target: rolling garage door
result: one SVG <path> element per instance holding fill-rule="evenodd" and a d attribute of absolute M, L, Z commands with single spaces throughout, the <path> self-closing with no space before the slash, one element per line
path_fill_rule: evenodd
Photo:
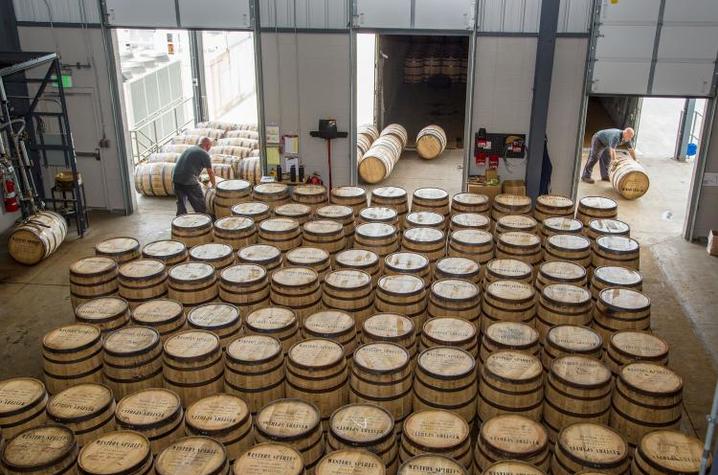
<path fill-rule="evenodd" d="M 252 25 L 250 10 L 250 0 L 151 0 L 105 0 L 106 25 L 113 27 L 140 28 L 144 27 L 155 28 L 208 28 L 232 30 L 244 30 L 251 29 Z"/>
<path fill-rule="evenodd" d="M 592 53 L 590 92 L 594 94 L 623 94 L 657 96 L 681 96 L 708 97 L 715 94 L 716 68 L 716 58 L 718 54 L 718 1 L 712 0 L 599 0 L 597 7 L 597 18 L 594 30 Z"/>

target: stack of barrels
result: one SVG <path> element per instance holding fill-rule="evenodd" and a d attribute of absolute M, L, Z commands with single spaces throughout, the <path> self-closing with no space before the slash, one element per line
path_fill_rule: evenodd
<path fill-rule="evenodd" d="M 366 183 L 375 184 L 389 177 L 395 165 L 400 158 L 404 148 L 406 147 L 408 139 L 407 131 L 404 127 L 398 124 L 390 124 L 384 128 L 376 139 L 371 143 L 369 148 L 358 159 L 358 169 L 359 175 Z"/>
<path fill-rule="evenodd" d="M 306 187 L 294 193 L 280 184 L 254 187 L 255 202 L 228 204 L 233 215 L 214 220 L 210 215 L 190 214 L 173 219 L 171 235 L 145 245 L 131 237 L 114 237 L 98 243 L 92 255 L 69 266 L 70 293 L 76 321 L 50 331 L 42 340 L 43 381 L 21 377 L 0 381 L 0 426 L 6 441 L 1 468 L 6 473 L 39 473 L 20 466 L 21 452 L 41 453 L 50 438 L 60 449 L 51 466 L 64 469 L 76 463 L 80 474 L 106 474 L 98 460 L 112 443 L 132 452 L 136 465 L 118 473 L 145 474 L 150 466 L 157 474 L 201 473 L 200 464 L 216 473 L 255 473 L 260 458 L 264 474 L 355 474 L 426 474 L 420 467 L 434 467 L 452 473 L 602 473 L 696 473 L 701 443 L 680 433 L 684 380 L 668 366 L 670 349 L 667 341 L 652 332 L 650 299 L 642 293 L 639 247 L 608 201 L 598 196 L 580 200 L 575 220 L 571 199 L 542 195 L 533 210 L 525 197 L 502 195 L 491 208 L 487 197 L 463 192 L 451 200 L 445 191 L 431 187 L 415 190 L 409 213 L 406 190 L 390 187 L 374 189 L 370 203 L 364 190 L 350 187 L 328 193 L 323 187 Z M 677 469 L 658 447 L 675 447 L 686 464 Z M 354 244 L 347 243 L 346 230 L 355 227 Z M 430 233 L 441 235 L 436 248 L 430 247 Z"/>

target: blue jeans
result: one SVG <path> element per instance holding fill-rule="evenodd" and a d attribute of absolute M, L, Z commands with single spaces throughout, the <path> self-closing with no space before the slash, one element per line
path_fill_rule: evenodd
<path fill-rule="evenodd" d="M 608 146 L 605 145 L 599 141 L 595 135 L 592 137 L 590 153 L 582 174 L 582 178 L 591 178 L 592 171 L 596 163 L 599 162 L 600 172 L 602 178 L 609 178 L 609 167 L 611 159 Z"/>

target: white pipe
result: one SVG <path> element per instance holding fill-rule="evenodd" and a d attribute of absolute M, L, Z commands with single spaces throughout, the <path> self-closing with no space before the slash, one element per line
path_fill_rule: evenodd
<path fill-rule="evenodd" d="M 716 386 L 711 412 L 707 419 L 708 419 L 708 425 L 706 431 L 705 443 L 701 463 L 699 475 L 704 475 L 707 473 L 708 465 L 708 460 L 712 453 L 713 438 L 718 420 L 718 382 Z"/>

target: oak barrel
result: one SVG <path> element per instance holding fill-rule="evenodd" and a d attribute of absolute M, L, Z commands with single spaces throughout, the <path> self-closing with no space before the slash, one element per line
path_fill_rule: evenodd
<path fill-rule="evenodd" d="M 411 212 L 426 211 L 433 212 L 442 216 L 448 217 L 450 213 L 450 200 L 449 195 L 444 189 L 433 187 L 416 188 L 412 195 Z"/>
<path fill-rule="evenodd" d="M 162 386 L 162 344 L 159 331 L 151 327 L 137 326 L 128 326 L 112 332 L 105 336 L 103 343 L 103 376 L 104 382 L 112 391 L 118 400 L 126 395 L 146 388 Z"/>
<path fill-rule="evenodd" d="M 317 272 L 307 267 L 285 267 L 275 271 L 270 277 L 270 301 L 272 305 L 292 308 L 301 324 L 306 316 L 316 313 L 321 308 L 322 291 Z"/>
<path fill-rule="evenodd" d="M 301 475 L 305 474 L 304 465 L 302 454 L 291 446 L 279 443 L 266 442 L 255 445 L 243 453 L 234 463 L 232 469 L 232 475 Z"/>
<path fill-rule="evenodd" d="M 287 353 L 292 346 L 301 339 L 299 328 L 299 323 L 296 314 L 292 309 L 279 307 L 269 307 L 256 310 L 249 314 L 245 319 L 245 332 L 249 335 L 264 335 L 271 336 L 278 339 L 282 346 L 284 353 Z"/>
<path fill-rule="evenodd" d="M 346 247 L 349 248 L 353 246 L 355 223 L 354 216 L 354 212 L 351 207 L 338 205 L 329 205 L 318 208 L 315 212 L 316 219 L 328 220 L 332 220 L 342 224 L 346 241 Z"/>
<path fill-rule="evenodd" d="M 581 221 L 570 217 L 550 217 L 543 220 L 541 223 L 540 229 L 541 235 L 544 240 L 548 237 L 555 234 L 579 234 L 583 233 L 583 225 Z"/>
<path fill-rule="evenodd" d="M 421 129 L 418 133 L 415 141 L 416 145 L 416 149 L 419 156 L 424 159 L 434 159 L 441 155 L 447 144 L 447 139 L 445 131 L 438 125 L 432 124 Z"/>
<path fill-rule="evenodd" d="M 533 281 L 532 276 L 532 266 L 520 260 L 509 258 L 495 258 L 486 263 L 483 269 L 484 275 L 482 285 L 484 291 L 491 283 L 502 280 L 509 280 L 530 283 Z"/>
<path fill-rule="evenodd" d="M 227 475 L 229 470 L 226 451 L 221 443 L 209 437 L 187 436 L 174 442 L 157 456 L 155 464 L 155 471 L 157 475 L 181 475 L 190 473 L 194 475 Z"/>
<path fill-rule="evenodd" d="M 326 250 L 315 247 L 307 247 L 303 246 L 294 249 L 287 252 L 285 258 L 287 266 L 292 266 L 309 267 L 316 271 L 319 276 L 319 279 L 323 281 L 324 277 L 329 271 L 331 266 L 330 255 Z"/>
<path fill-rule="evenodd" d="M 664 339 L 647 331 L 621 331 L 611 335 L 608 345 L 604 354 L 604 362 L 611 370 L 616 375 L 620 374 L 621 369 L 626 365 L 635 362 L 646 362 L 653 363 L 665 366 L 668 364 L 669 348 L 669 343 Z"/>
<path fill-rule="evenodd" d="M 524 232 L 532 234 L 538 234 L 538 222 L 532 217 L 525 215 L 503 215 L 496 221 L 494 235 L 496 238 L 506 232 Z"/>
<path fill-rule="evenodd" d="M 371 206 L 361 209 L 357 215 L 356 220 L 357 225 L 367 223 L 380 223 L 389 224 L 396 227 L 399 227 L 399 220 L 397 211 L 394 208 L 382 206 Z"/>
<path fill-rule="evenodd" d="M 650 316 L 651 312 L 651 301 L 647 296 L 635 290 L 622 288 L 606 288 L 599 293 L 593 313 L 593 328 L 603 336 L 604 346 L 608 345 L 611 334 L 622 330 L 647 330 L 651 328 Z"/>
<path fill-rule="evenodd" d="M 405 421 L 400 444 L 400 459 L 403 464 L 412 457 L 425 453 L 446 455 L 453 459 L 467 469 L 471 467 L 472 461 L 470 427 L 463 418 L 449 411 L 438 409 L 428 409 L 412 413 Z"/>
<path fill-rule="evenodd" d="M 83 323 L 76 323 L 62 326 L 48 332 L 42 339 L 43 377 L 49 394 L 55 394 L 74 385 L 84 383 L 102 383 L 102 352 L 101 331 L 97 326 Z"/>
<path fill-rule="evenodd" d="M 75 466 L 78 453 L 78 445 L 72 430 L 61 425 L 47 425 L 43 426 L 27 429 L 8 441 L 2 452 L 2 466 L 5 475 L 50 475 L 61 474 L 74 475 L 78 473 Z"/>
<path fill-rule="evenodd" d="M 545 428 L 538 422 L 519 415 L 507 414 L 494 417 L 484 422 L 481 427 L 474 452 L 474 474 L 484 473 L 495 462 L 508 460 L 528 463 L 544 471 L 548 470 L 550 461 L 549 442 Z"/>
<path fill-rule="evenodd" d="M 481 328 L 484 332 L 491 323 L 502 321 L 522 322 L 533 326 L 536 314 L 535 291 L 531 285 L 522 281 L 500 280 L 488 285 L 485 290 L 481 304 Z"/>
<path fill-rule="evenodd" d="M 118 275 L 119 289 L 119 296 L 126 300 L 132 309 L 146 301 L 162 297 L 167 293 L 167 284 L 168 278 L 167 267 L 161 260 L 143 258 L 128 262 L 120 266 Z"/>
<path fill-rule="evenodd" d="M 601 359 L 603 341 L 600 335 L 589 327 L 563 324 L 551 328 L 542 341 L 543 344 L 541 358 L 545 370 L 548 371 L 556 358 L 567 355 L 580 355 L 589 356 Z"/>
<path fill-rule="evenodd" d="M 425 453 L 410 458 L 401 464 L 398 471 L 398 475 L 437 475 L 441 474 L 454 475 L 468 475 L 469 473 L 464 467 L 452 458 L 443 455 L 435 454 Z"/>
<path fill-rule="evenodd" d="M 313 212 L 312 208 L 304 204 L 298 203 L 289 203 L 276 207 L 273 211 L 275 217 L 284 218 L 288 218 L 296 220 L 301 225 L 310 220 Z"/>
<path fill-rule="evenodd" d="M 585 234 L 593 241 L 598 237 L 603 235 L 620 236 L 630 237 L 630 226 L 626 223 L 617 219 L 592 219 L 588 224 L 585 230 Z"/>
<path fill-rule="evenodd" d="M 276 269 L 281 266 L 283 259 L 283 255 L 280 249 L 274 246 L 265 244 L 253 244 L 240 249 L 237 253 L 238 263 L 255 264 L 261 266 L 270 274 Z"/>
<path fill-rule="evenodd" d="M 446 255 L 446 236 L 444 232 L 438 229 L 425 227 L 413 227 L 403 231 L 401 244 L 402 250 L 412 253 L 420 254 L 426 257 L 431 266 L 440 258 Z"/>
<path fill-rule="evenodd" d="M 558 436 L 551 462 L 551 472 L 555 475 L 568 475 L 575 474 L 584 469 L 589 469 L 608 474 L 625 474 L 628 469 L 630 460 L 628 446 L 621 435 L 605 425 L 593 423 L 575 423 L 563 429 Z"/>
<path fill-rule="evenodd" d="M 77 307 L 80 304 L 94 298 L 107 296 L 115 294 L 118 289 L 117 274 L 118 276 L 118 265 L 113 259 L 102 256 L 94 256 L 80 259 L 72 264 L 69 270 L 70 296 L 73 307 Z"/>
<path fill-rule="evenodd" d="M 269 305 L 269 282 L 267 276 L 267 272 L 262 266 L 254 264 L 237 264 L 224 269 L 220 274 L 218 289 L 220 299 L 237 307 L 241 315 L 245 316 L 255 310 Z"/>
<path fill-rule="evenodd" d="M 178 216 L 172 220 L 171 231 L 172 239 L 183 242 L 189 248 L 199 244 L 209 243 L 213 241 L 213 228 L 212 219 L 210 215 L 199 213 L 189 213 L 184 215 Z"/>
<path fill-rule="evenodd" d="M 370 274 L 372 278 L 372 285 L 376 286 L 378 280 L 381 276 L 382 262 L 377 254 L 369 250 L 359 249 L 349 249 L 338 253 L 335 257 L 335 262 L 332 263 L 333 270 L 348 269 L 355 269 L 364 271 Z"/>
<path fill-rule="evenodd" d="M 657 475 L 681 473 L 682 474 L 696 474 L 700 473 L 704 443 L 701 440 L 681 432 L 669 430 L 657 430 L 649 433 L 642 438 L 635 451 L 631 471 L 632 475 L 648 474 Z M 712 463 L 712 456 L 708 453 L 706 463 L 706 471 L 710 471 Z"/>
<path fill-rule="evenodd" d="M 216 188 L 216 192 L 214 200 L 214 207 L 213 211 L 216 219 L 233 215 L 231 210 L 234 205 L 244 202 L 251 201 L 252 193 L 251 183 L 247 181 L 238 179 L 228 179 L 217 183 Z"/>
<path fill-rule="evenodd" d="M 283 183 L 273 182 L 268 183 L 261 183 L 255 186 L 253 192 L 253 197 L 255 201 L 259 201 L 265 203 L 272 209 L 290 202 L 290 194 L 288 185 Z"/>
<path fill-rule="evenodd" d="M 217 273 L 215 269 L 212 265 L 202 262 L 187 262 L 175 266 L 170 269 L 168 275 L 168 297 L 181 303 L 186 307 L 196 306 L 213 300 L 218 296 Z"/>
<path fill-rule="evenodd" d="M 253 220 L 255 224 L 259 224 L 262 220 L 268 219 L 271 215 L 271 209 L 269 205 L 263 202 L 255 201 L 251 202 L 241 203 L 232 207 L 231 211 L 233 216 L 237 216 L 249 218 Z"/>
<path fill-rule="evenodd" d="M 650 180 L 644 167 L 637 161 L 630 158 L 616 159 L 611 163 L 609 174 L 612 186 L 623 198 L 630 200 L 636 199 L 641 197 L 648 191 L 650 184 Z"/>
<path fill-rule="evenodd" d="M 45 411 L 48 400 L 48 394 L 42 382 L 34 378 L 18 377 L 0 381 L 0 429 L 4 438 L 9 441 L 25 430 L 40 426 L 46 423 L 47 419 Z"/>
<path fill-rule="evenodd" d="M 593 244 L 593 248 L 592 263 L 593 267 L 610 266 L 620 266 L 635 270 L 639 270 L 640 264 L 640 246 L 638 242 L 633 239 L 623 236 L 598 236 Z"/>
<path fill-rule="evenodd" d="M 354 215 L 357 215 L 359 211 L 368 205 L 368 197 L 365 189 L 360 187 L 348 186 L 340 186 L 332 189 L 330 195 L 330 203 L 337 205 L 346 206 L 352 208 Z"/>
<path fill-rule="evenodd" d="M 240 216 L 226 216 L 215 221 L 214 226 L 214 242 L 229 245 L 234 252 L 248 245 L 255 244 L 257 240 L 257 230 L 252 218 Z"/>
<path fill-rule="evenodd" d="M 247 405 L 240 397 L 228 394 L 222 393 L 200 399 L 187 408 L 185 416 L 185 426 L 187 435 L 210 437 L 223 444 L 226 451 L 227 457 L 230 462 L 236 459 L 254 444 L 254 434 L 252 424 L 252 417 Z"/>
<path fill-rule="evenodd" d="M 497 351 L 504 350 L 510 350 L 522 352 L 539 357 L 540 343 L 539 333 L 531 326 L 523 323 L 515 322 L 496 322 L 488 326 L 482 334 L 479 356 L 480 364 L 484 364 L 489 355 Z"/>
<path fill-rule="evenodd" d="M 305 339 L 322 338 L 334 341 L 342 346 L 346 357 L 351 358 L 357 345 L 356 324 L 354 318 L 348 313 L 337 310 L 325 310 L 310 315 L 304 320 L 302 328 L 302 334 Z"/>
<path fill-rule="evenodd" d="M 185 244 L 181 241 L 169 240 L 158 240 L 145 245 L 142 250 L 142 258 L 156 259 L 161 261 L 168 267 L 178 264 L 187 260 L 189 256 L 188 250 Z"/>
<path fill-rule="evenodd" d="M 356 326 L 360 331 L 365 320 L 374 313 L 374 295 L 371 275 L 364 271 L 353 269 L 331 271 L 325 276 L 323 284 L 322 301 L 324 307 L 328 309 L 335 309 L 348 313 L 355 322 Z"/>
<path fill-rule="evenodd" d="M 499 236 L 496 243 L 496 258 L 510 258 L 520 260 L 532 266 L 534 266 L 541 262 L 543 256 L 541 239 L 534 234 L 523 232 L 506 232 Z"/>
<path fill-rule="evenodd" d="M 536 198 L 533 214 L 534 218 L 538 221 L 541 222 L 548 218 L 555 217 L 563 217 L 572 218 L 575 212 L 575 203 L 570 198 L 559 195 L 541 195 Z"/>
<path fill-rule="evenodd" d="M 239 310 L 236 306 L 228 303 L 214 302 L 210 302 L 190 309 L 187 313 L 187 321 L 189 328 L 205 330 L 210 331 L 220 338 L 220 344 L 223 350 L 232 341 L 240 335 L 242 330 L 242 323 Z"/>
<path fill-rule="evenodd" d="M 591 281 L 590 289 L 594 300 L 598 298 L 599 293 L 603 290 L 610 287 L 621 287 L 641 291 L 643 279 L 640 273 L 635 270 L 620 266 L 602 266 L 594 269 Z"/>
<path fill-rule="evenodd" d="M 344 475 L 348 473 L 355 475 L 385 475 L 387 472 L 383 461 L 376 455 L 366 450 L 354 448 L 344 448 L 330 452 L 321 459 L 317 465 L 315 471 L 316 475 Z"/>
<path fill-rule="evenodd" d="M 430 285 L 432 280 L 431 275 L 430 261 L 425 255 L 412 252 L 398 252 L 386 256 L 384 260 L 384 269 L 385 275 L 408 274 L 413 274 L 421 278 L 425 281 L 426 285 Z"/>
<path fill-rule="evenodd" d="M 501 217 L 507 215 L 530 215 L 532 207 L 530 198 L 526 196 L 510 194 L 499 194 L 494 197 L 491 214 L 492 219 L 496 221 Z"/>
<path fill-rule="evenodd" d="M 500 414 L 518 414 L 537 421 L 541 419 L 543 407 L 543 373 L 541 363 L 537 356 L 512 350 L 502 350 L 490 354 L 480 369 L 479 384 L 478 413 L 480 419 L 484 422 Z"/>
<path fill-rule="evenodd" d="M 586 326 L 591 323 L 593 303 L 590 293 L 584 288 L 568 284 L 552 284 L 543 288 L 540 294 L 535 325 L 541 337 L 544 338 L 551 327 L 563 324 L 582 325 Z"/>
<path fill-rule="evenodd" d="M 134 171 L 134 186 L 136 191 L 142 195 L 151 197 L 156 196 L 169 196 L 174 195 L 173 175 L 175 164 L 166 162 L 159 162 L 155 163 L 140 163 L 135 166 Z"/>
<path fill-rule="evenodd" d="M 381 259 L 390 254 L 397 251 L 400 244 L 397 229 L 395 226 L 382 223 L 367 223 L 359 225 L 355 229 L 354 248 L 356 249 L 372 251 Z"/>
<path fill-rule="evenodd" d="M 537 273 L 535 284 L 536 289 L 540 292 L 548 285 L 557 284 L 567 284 L 585 288 L 587 285 L 587 272 L 586 268 L 574 262 L 559 260 L 554 260 L 545 262 L 540 265 Z"/>
<path fill-rule="evenodd" d="M 427 311 L 427 315 L 430 319 L 442 317 L 451 317 L 462 318 L 467 320 L 479 328 L 481 293 L 479 286 L 467 280 L 455 279 L 444 279 L 435 282 L 431 285 L 428 302 Z"/>
<path fill-rule="evenodd" d="M 482 266 L 494 258 L 494 240 L 491 234 L 486 231 L 475 229 L 462 229 L 454 231 L 449 234 L 447 255 L 453 257 L 463 257 L 473 260 Z"/>
<path fill-rule="evenodd" d="M 408 198 L 406 190 L 400 187 L 390 186 L 372 189 L 370 198 L 371 206 L 383 206 L 392 208 L 397 211 L 399 218 L 399 227 L 403 226 L 403 220 L 408 211 Z"/>
<path fill-rule="evenodd" d="M 335 255 L 346 248 L 347 241 L 344 232 L 344 226 L 337 221 L 325 219 L 317 219 L 305 223 L 302 227 L 302 236 L 303 244 L 312 247 L 323 249 L 329 253 L 333 260 Z"/>
<path fill-rule="evenodd" d="M 131 237 L 115 237 L 99 242 L 95 247 L 95 254 L 98 256 L 103 256 L 108 257 L 116 261 L 120 265 L 139 258 L 141 254 L 139 241 Z"/>
<path fill-rule="evenodd" d="M 271 245 L 279 249 L 284 253 L 302 245 L 302 235 L 300 226 L 298 221 L 290 218 L 269 218 L 258 224 L 258 242 L 267 245 Z"/>
<path fill-rule="evenodd" d="M 115 416 L 118 428 L 139 432 L 149 440 L 152 453 L 156 455 L 185 434 L 184 414 L 180 398 L 178 394 L 170 390 L 158 388 L 149 388 L 131 394 L 121 399 L 117 404 Z"/>
<path fill-rule="evenodd" d="M 127 301 L 119 297 L 100 297 L 82 304 L 75 309 L 75 320 L 80 323 L 84 323 L 94 325 L 104 333 L 112 331 L 124 326 L 129 322 L 130 316 L 130 308 Z"/>
<path fill-rule="evenodd" d="M 614 200 L 600 196 L 587 196 L 580 199 L 576 211 L 576 219 L 580 220 L 584 226 L 588 226 L 591 220 L 595 219 L 610 218 L 617 218 L 618 206 Z"/>
<path fill-rule="evenodd" d="M 132 313 L 131 319 L 131 323 L 135 325 L 149 326 L 154 328 L 158 331 L 163 342 L 171 335 L 184 328 L 186 320 L 183 305 L 176 301 L 168 299 L 156 299 L 144 303 L 137 306 Z"/>
<path fill-rule="evenodd" d="M 466 192 L 462 192 L 453 195 L 451 202 L 451 214 L 470 213 L 480 214 L 488 217 L 491 208 L 491 204 L 488 196 L 481 194 Z"/>
<path fill-rule="evenodd" d="M 153 465 L 153 458 L 150 446 L 149 440 L 141 434 L 131 431 L 112 431 L 97 438 L 85 446 L 80 452 L 78 457 L 77 466 L 80 474 L 85 475 L 148 475 L 152 473 Z"/>
<path fill-rule="evenodd" d="M 416 355 L 418 342 L 416 334 L 417 330 L 411 319 L 403 315 L 388 313 L 377 313 L 367 319 L 361 328 L 361 339 L 363 344 L 382 342 L 387 342 L 394 343 L 406 349 L 411 359 Z"/>
<path fill-rule="evenodd" d="M 27 265 L 34 265 L 53 254 L 64 240 L 67 233 L 67 224 L 64 217 L 52 211 L 41 211 L 34 214 L 13 229 L 10 234 L 8 241 L 8 252 L 13 259 L 20 263 Z"/>
<path fill-rule="evenodd" d="M 589 239 L 583 236 L 568 234 L 555 234 L 545 239 L 544 244 L 544 261 L 553 261 L 557 260 L 574 262 L 586 268 L 591 264 L 592 255 L 591 252 L 591 243 Z"/>
<path fill-rule="evenodd" d="M 299 203 L 309 206 L 312 212 L 328 203 L 327 188 L 323 185 L 304 184 L 295 186 L 291 195 L 292 202 Z"/>
<path fill-rule="evenodd" d="M 436 347 L 455 347 L 464 350 L 476 358 L 478 351 L 478 339 L 477 341 L 478 330 L 476 326 L 467 320 L 462 318 L 445 317 L 429 319 L 425 322 L 421 333 L 420 344 L 420 351 Z"/>
<path fill-rule="evenodd" d="M 413 322 L 417 330 L 420 330 L 426 317 L 427 295 L 424 282 L 421 278 L 411 275 L 399 274 L 397 275 L 385 276 L 379 279 L 375 294 L 375 307 L 378 312 L 402 314 L 410 318 Z"/>
<path fill-rule="evenodd" d="M 476 229 L 485 231 L 489 231 L 491 226 L 491 219 L 482 214 L 472 213 L 459 213 L 451 215 L 450 224 L 450 231 L 456 231 L 462 229 Z"/>
<path fill-rule="evenodd" d="M 479 264 L 471 259 L 460 257 L 443 257 L 436 261 L 431 280 L 439 280 L 449 278 L 455 278 L 468 280 L 477 284 L 481 284 L 481 274 Z"/>
<path fill-rule="evenodd" d="M 115 429 L 114 415 L 115 411 L 115 400 L 112 390 L 107 386 L 95 383 L 82 383 L 66 389 L 56 394 L 48 401 L 46 409 L 48 421 L 65 426 L 71 429 L 75 435 L 78 446 L 82 447 L 102 435 Z"/>
<path fill-rule="evenodd" d="M 190 261 L 210 263 L 217 271 L 219 271 L 235 263 L 235 256 L 232 247 L 226 244 L 218 243 L 214 243 L 201 244 L 193 247 L 189 251 Z"/>

